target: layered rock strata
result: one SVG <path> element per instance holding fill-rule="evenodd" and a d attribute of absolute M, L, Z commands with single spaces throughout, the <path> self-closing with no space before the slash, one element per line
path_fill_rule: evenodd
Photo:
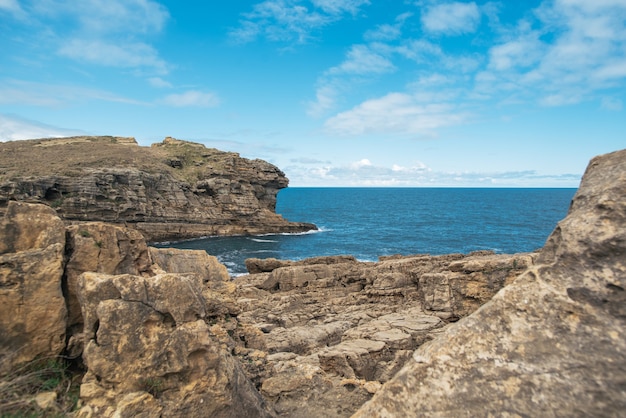
<path fill-rule="evenodd" d="M 536 264 L 477 311 L 448 329 L 436 339 L 418 349 L 406 366 L 371 400 L 354 417 L 426 416 L 438 417 L 469 416 L 623 416 L 626 405 L 626 150 L 593 158 L 573 199 L 568 216 L 559 223 L 539 255 Z"/>
<path fill-rule="evenodd" d="M 62 354 L 81 359 L 87 370 L 82 383 L 79 417 L 148 416 L 222 416 L 340 417 L 401 416 L 620 416 L 626 405 L 626 337 L 624 324 L 626 309 L 626 150 L 593 159 L 565 219 L 559 223 L 541 252 L 510 255 L 481 252 L 435 256 L 423 255 L 384 257 L 377 262 L 362 263 L 349 256 L 323 257 L 299 261 L 249 259 L 247 265 L 251 274 L 231 280 L 225 268 L 205 252 L 150 248 L 138 231 L 117 225 L 93 223 L 66 226 L 48 206 L 9 202 L 0 225 L 0 373 L 40 357 Z"/>
<path fill-rule="evenodd" d="M 252 234 L 307 231 L 316 228 L 311 224 L 289 222 L 275 213 L 277 191 L 288 186 L 288 180 L 278 168 L 262 160 L 248 160 L 236 154 L 206 148 L 202 145 L 170 138 L 150 147 L 141 147 L 131 138 L 107 137 L 76 137 L 0 143 L 0 212 L 5 210 L 8 202 L 12 200 L 44 203 L 56 209 L 60 217 L 69 222 L 98 221 L 132 226 L 141 231 L 147 241 L 155 241 L 217 235 Z"/>
<path fill-rule="evenodd" d="M 387 257 L 377 263 L 362 263 L 349 256 L 315 258 L 295 262 L 291 261 L 248 259 L 247 268 L 257 273 L 236 278 L 237 289 L 235 296 L 242 312 L 236 317 L 237 326 L 233 328 L 234 352 L 240 359 L 249 376 L 280 417 L 333 417 L 350 416 L 407 362 L 416 348 L 438 336 L 451 323 L 472 312 L 534 263 L 535 254 L 497 255 L 490 252 L 477 252 L 468 255 L 456 254 L 441 256 L 420 255 L 400 257 Z"/>

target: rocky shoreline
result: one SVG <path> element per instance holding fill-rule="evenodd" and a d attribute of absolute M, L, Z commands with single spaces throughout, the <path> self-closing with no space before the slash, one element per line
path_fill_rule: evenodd
<path fill-rule="evenodd" d="M 351 256 L 323 257 L 299 261 L 247 259 L 248 274 L 232 281 L 223 265 L 202 251 L 151 248 L 136 229 L 97 221 L 68 225 L 47 205 L 9 201 L 0 225 L 0 369 L 2 373 L 42 356 L 64 355 L 84 367 L 76 417 L 183 416 L 379 417 L 422 416 L 619 416 L 626 406 L 626 166 L 626 150 L 592 159 L 565 219 L 558 224 L 542 250 L 532 253 L 505 255 L 483 252 L 438 256 L 420 255 L 382 258 L 377 262 L 358 262 Z"/>
<path fill-rule="evenodd" d="M 150 147 L 140 147 L 133 138 L 109 137 L 74 137 L 68 138 L 30 140 L 0 143 L 0 216 L 10 200 L 45 204 L 55 209 L 58 215 L 68 223 L 99 221 L 132 227 L 140 231 L 148 241 L 152 242 L 220 235 L 242 235 L 304 232 L 317 229 L 313 224 L 290 222 L 275 213 L 277 192 L 288 186 L 288 180 L 278 168 L 262 160 L 248 160 L 236 154 L 207 148 L 200 144 L 169 138 Z"/>

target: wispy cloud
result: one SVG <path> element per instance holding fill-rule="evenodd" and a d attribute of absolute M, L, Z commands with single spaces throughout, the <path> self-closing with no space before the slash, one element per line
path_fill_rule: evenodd
<path fill-rule="evenodd" d="M 0 114 L 0 141 L 8 141 L 29 139 L 53 137 L 59 137 L 79 135 L 85 135 L 84 131 L 73 129 L 66 129 L 23 118 L 15 115 Z"/>
<path fill-rule="evenodd" d="M 167 74 L 167 65 L 165 61 L 160 58 L 158 52 L 151 46 L 140 42 L 119 44 L 98 39 L 91 40 L 77 39 L 73 39 L 67 41 L 59 50 L 59 54 L 79 61 L 83 61 L 105 66 L 124 68 L 150 68 L 157 74 Z"/>
<path fill-rule="evenodd" d="M 149 78 L 148 79 L 148 83 L 154 87 L 161 88 L 170 88 L 174 86 L 169 82 L 159 77 L 151 77 Z"/>
<path fill-rule="evenodd" d="M 19 14 L 23 13 L 23 11 L 20 6 L 17 0 L 0 0 L 0 11 L 5 11 L 9 12 L 13 14 Z"/>
<path fill-rule="evenodd" d="M 203 92 L 194 90 L 190 90 L 180 94 L 171 94 L 159 100 L 158 103 L 176 107 L 215 107 L 219 105 L 220 101 L 219 97 L 213 93 Z"/>
<path fill-rule="evenodd" d="M 544 174 L 531 170 L 520 171 L 482 172 L 473 171 L 455 172 L 436 171 L 420 161 L 416 161 L 410 166 L 406 167 L 395 164 L 384 166 L 373 163 L 367 158 L 344 165 L 336 165 L 326 162 L 311 166 L 297 165 L 285 167 L 285 171 L 293 184 L 299 186 L 320 186 L 333 185 L 338 183 L 346 186 L 363 187 L 389 186 L 404 187 L 427 187 L 431 186 L 456 187 L 478 186 L 487 187 L 531 187 L 539 184 L 554 187 L 575 187 L 580 183 L 581 174 L 566 174 L 556 175 Z"/>
<path fill-rule="evenodd" d="M 430 33 L 448 35 L 457 35 L 474 32 L 479 24 L 481 15 L 478 6 L 473 2 L 469 3 L 455 2 L 450 3 L 446 3 L 428 7 L 422 15 L 421 19 L 424 29 Z"/>
<path fill-rule="evenodd" d="M 622 110 L 622 98 L 606 96 L 607 89 L 626 88 L 626 2 L 615 0 L 589 2 L 582 0 L 545 0 L 538 8 L 510 26 L 504 27 L 498 20 L 499 8 L 490 3 L 479 7 L 474 3 L 422 1 L 421 21 L 425 36 L 416 38 L 404 37 L 402 29 L 412 18 L 411 14 L 402 14 L 392 23 L 364 32 L 364 37 L 369 43 L 352 45 L 342 63 L 329 69 L 319 78 L 315 100 L 309 104 L 309 115 L 320 116 L 336 111 L 325 122 L 326 132 L 345 135 L 362 135 L 368 133 L 382 133 L 406 135 L 436 135 L 437 130 L 444 127 L 467 122 L 471 117 L 464 109 L 472 108 L 474 113 L 480 112 L 481 104 L 503 105 L 529 103 L 552 107 L 570 105 L 594 99 L 606 110 Z M 414 73 L 416 77 L 391 93 L 374 98 L 366 98 L 350 108 L 337 112 L 340 105 L 346 102 L 343 96 L 359 83 L 376 81 L 393 72 Z M 478 45 L 467 37 L 459 37 L 459 45 L 452 49 L 440 36 L 468 34 L 478 30 L 483 14 L 487 16 L 493 41 L 489 46 L 484 38 Z"/>
<path fill-rule="evenodd" d="M 22 8 L 32 29 L 32 36 L 51 44 L 50 48 L 62 56 L 76 61 L 111 67 L 138 69 L 150 73 L 161 75 L 168 71 L 168 64 L 159 56 L 159 52 L 149 42 L 150 37 L 161 32 L 169 18 L 169 11 L 159 3 L 151 0 L 83 0 L 76 2 L 70 2 L 62 0 L 25 0 Z M 14 4 L 13 0 L 0 0 L 9 4 Z"/>
<path fill-rule="evenodd" d="M 505 94 L 509 99 L 531 101 L 548 106 L 559 106 L 572 104 L 591 99 L 603 89 L 624 85 L 626 78 L 626 3 L 613 0 L 590 2 L 579 0 L 556 0 L 544 3 L 536 11 L 536 20 L 533 27 L 527 22 L 523 22 L 514 33 L 490 49 L 488 66 L 484 71 L 477 74 L 477 91 L 492 96 Z"/>
<path fill-rule="evenodd" d="M 229 34 L 232 40 L 241 43 L 251 42 L 259 38 L 264 38 L 270 41 L 300 44 L 308 42 L 316 31 L 330 24 L 339 20 L 346 14 L 355 15 L 362 6 L 369 4 L 369 0 L 314 0 L 303 2 L 295 0 L 267 0 L 254 5 L 252 11 L 242 15 L 239 27 L 232 29 Z"/>
<path fill-rule="evenodd" d="M 103 90 L 72 85 L 60 84 L 49 84 L 20 80 L 11 79 L 7 80 L 0 80 L 0 104 L 21 105 L 27 105 L 47 107 L 59 107 L 72 103 L 96 100 L 139 105 L 146 105 L 147 103 L 138 101 Z"/>
<path fill-rule="evenodd" d="M 347 54 L 346 60 L 338 66 L 328 70 L 328 74 L 332 75 L 347 74 L 363 75 L 364 74 L 375 74 L 392 72 L 396 69 L 391 61 L 379 53 L 373 50 L 371 46 L 363 45 L 354 45 Z"/>
<path fill-rule="evenodd" d="M 469 117 L 467 113 L 457 111 L 449 104 L 432 104 L 424 105 L 420 104 L 410 95 L 402 93 L 391 93 L 383 97 L 366 101 L 350 110 L 340 113 L 326 121 L 325 127 L 329 132 L 342 135 L 361 135 L 375 133 L 380 133 L 410 135 L 421 135 L 432 136 L 437 128 L 459 124 Z"/>

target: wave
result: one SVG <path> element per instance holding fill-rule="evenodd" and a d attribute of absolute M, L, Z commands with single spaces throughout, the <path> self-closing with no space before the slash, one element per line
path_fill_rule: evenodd
<path fill-rule="evenodd" d="M 270 240 L 254 238 L 248 238 L 252 241 L 262 243 L 276 243 L 279 241 L 274 240 Z"/>

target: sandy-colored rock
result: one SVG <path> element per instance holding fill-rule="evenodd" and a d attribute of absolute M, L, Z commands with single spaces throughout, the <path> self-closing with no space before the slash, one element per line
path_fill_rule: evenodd
<path fill-rule="evenodd" d="M 203 319 L 206 315 L 204 299 L 202 295 L 202 280 L 198 275 L 162 274 L 152 277 L 126 275 L 112 276 L 85 272 L 79 279 L 78 293 L 85 321 L 85 346 L 83 358 L 88 371 L 81 386 L 81 398 L 85 405 L 80 414 L 106 417 L 125 416 L 148 412 L 165 416 L 216 417 L 271 416 L 271 412 L 232 356 L 224 350 L 212 336 L 210 328 Z"/>
<path fill-rule="evenodd" d="M 247 260 L 249 270 L 261 272 L 234 279 L 237 286 L 235 297 L 242 310 L 237 316 L 238 326 L 233 329 L 233 340 L 240 348 L 235 350 L 251 380 L 261 387 L 261 392 L 280 415 L 286 417 L 349 416 L 379 389 L 374 383 L 367 386 L 362 382 L 386 382 L 409 361 L 416 348 L 440 335 L 447 323 L 471 312 L 527 267 L 520 260 L 532 265 L 535 255 L 498 256 L 491 252 L 477 252 L 468 255 L 456 254 L 441 256 L 420 255 L 401 257 L 387 257 L 376 263 L 359 262 L 352 257 L 322 257 L 297 261 L 266 260 Z M 439 303 L 446 309 L 428 304 L 437 285 L 443 288 Z M 257 361 L 251 358 L 246 350 L 266 351 L 269 355 Z M 439 278 L 433 281 L 426 284 L 429 277 Z"/>
<path fill-rule="evenodd" d="M 315 225 L 288 221 L 275 213 L 276 195 L 280 189 L 287 187 L 288 181 L 283 172 L 266 161 L 245 159 L 236 154 L 211 149 L 199 144 L 169 138 L 151 147 L 141 147 L 132 139 L 113 137 L 75 137 L 69 138 L 45 139 L 0 143 L 0 210 L 1 215 L 9 200 L 14 200 L 45 203 L 55 208 L 62 219 L 73 222 L 95 221 L 122 224 L 136 228 L 151 242 L 216 235 L 251 234 L 286 232 L 300 232 L 316 229 Z"/>
<path fill-rule="evenodd" d="M 206 304 L 207 316 L 227 316 L 240 314 L 240 309 L 233 297 L 236 287 L 230 278 L 227 268 L 219 262 L 217 258 L 208 254 L 202 250 L 183 250 L 172 248 L 158 248 L 150 247 L 150 253 L 153 260 L 161 269 L 169 273 L 195 274 L 203 281 L 203 294 Z"/>
<path fill-rule="evenodd" d="M 483 416 L 622 416 L 626 406 L 626 307 L 626 150 L 593 158 L 573 200 L 568 216 L 560 222 L 537 258 L 537 264 L 502 290 L 481 308 L 451 327 L 436 339 L 418 349 L 410 362 L 353 416 L 358 417 L 434 416 L 438 417 Z"/>
<path fill-rule="evenodd" d="M 59 355 L 65 346 L 66 323 L 67 313 L 62 290 L 62 281 L 64 260 L 65 232 L 62 221 L 57 217 L 53 210 L 43 205 L 10 202 L 5 216 L 0 222 L 0 313 L 0 371 L 5 371 L 40 356 L 45 357 Z"/>
<path fill-rule="evenodd" d="M 70 327 L 82 328 L 82 316 L 76 293 L 78 278 L 83 272 L 94 272 L 115 275 L 123 274 L 144 275 L 151 275 L 153 263 L 144 238 L 138 231 L 120 226 L 98 222 L 89 222 L 67 227 L 67 255 L 68 259 L 65 269 L 67 284 L 67 300 L 69 312 L 69 318 L 68 323 Z"/>

